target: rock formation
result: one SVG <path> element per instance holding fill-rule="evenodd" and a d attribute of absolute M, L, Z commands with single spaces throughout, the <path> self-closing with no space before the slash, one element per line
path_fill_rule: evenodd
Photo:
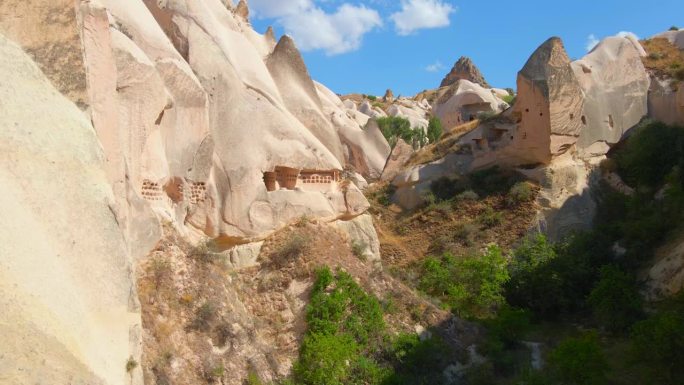
<path fill-rule="evenodd" d="M 446 87 L 451 85 L 460 80 L 467 80 L 473 83 L 475 83 L 485 88 L 491 88 L 488 84 L 479 70 L 469 57 L 461 56 L 450 71 L 441 82 L 440 87 Z"/>
<path fill-rule="evenodd" d="M 304 216 L 325 221 L 353 221 L 367 210 L 368 203 L 355 184 L 341 178 L 342 169 L 353 169 L 368 179 L 379 178 L 391 149 L 377 127 L 364 127 L 350 116 L 337 96 L 312 80 L 293 41 L 285 36 L 276 44 L 272 31 L 262 36 L 250 28 L 246 1 L 190 0 L 163 2 L 148 0 L 96 0 L 84 1 L 10 0 L 0 4 L 0 51 L 1 132 L 0 179 L 6 192 L 0 200 L 5 211 L 0 258 L 0 289 L 3 295 L 0 335 L 8 351 L 3 351 L 3 363 L 14 371 L 0 373 L 0 382 L 22 384 L 51 379 L 54 383 L 142 384 L 140 367 L 126 372 L 126 360 L 140 361 L 140 316 L 131 273 L 138 259 L 148 254 L 159 240 L 162 221 L 189 239 L 214 238 L 230 254 L 230 261 L 236 269 L 254 263 L 253 246 L 229 249 L 236 244 L 257 241 Z M 371 243 L 370 255 L 378 256 L 366 218 L 347 226 L 350 233 Z"/>
<path fill-rule="evenodd" d="M 389 103 L 391 103 L 395 101 L 394 95 L 391 89 L 387 89 L 385 94 L 383 97 L 383 101 Z"/>
<path fill-rule="evenodd" d="M 404 206 L 414 206 L 420 202 L 420 193 L 428 188 L 431 181 L 437 178 L 492 166 L 522 167 L 519 171 L 542 184 L 540 227 L 553 238 L 572 230 L 589 226 L 595 205 L 588 191 L 598 180 L 597 167 L 612 145 L 616 143 L 647 114 L 649 77 L 641 61 L 643 50 L 634 39 L 623 37 L 612 37 L 604 40 L 584 58 L 571 63 L 560 39 L 552 38 L 543 43 L 532 55 L 518 75 L 518 93 L 514 108 L 506 110 L 498 119 L 480 124 L 478 128 L 462 136 L 459 144 L 470 148 L 469 152 L 453 153 L 431 164 L 416 166 L 398 175 L 392 183 L 398 188 L 394 199 Z M 450 122 L 450 114 L 443 112 L 448 103 L 442 104 L 438 101 L 435 108 L 437 115 Z M 462 91 L 457 90 L 452 93 L 441 94 L 441 101 L 455 99 Z M 480 89 L 479 93 L 465 94 L 470 98 L 485 96 Z"/>
<path fill-rule="evenodd" d="M 460 80 L 450 86 L 439 98 L 434 104 L 433 109 L 433 114 L 441 120 L 445 128 L 449 129 L 463 124 L 476 119 L 483 113 L 499 113 L 509 106 L 490 90 L 484 88 L 478 84 L 465 80 Z"/>

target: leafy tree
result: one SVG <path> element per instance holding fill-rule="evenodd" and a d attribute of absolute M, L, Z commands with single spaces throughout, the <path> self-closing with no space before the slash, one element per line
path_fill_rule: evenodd
<path fill-rule="evenodd" d="M 419 286 L 421 290 L 440 299 L 455 312 L 465 315 L 484 318 L 491 316 L 494 310 L 504 303 L 503 286 L 509 279 L 509 274 L 506 266 L 507 262 L 498 246 L 492 245 L 481 255 L 458 259 L 449 253 L 445 253 L 441 258 L 430 257 L 425 260 L 423 266 L 423 273 Z"/>
<path fill-rule="evenodd" d="M 637 289 L 635 279 L 629 274 L 623 271 L 615 265 L 607 265 L 601 269 L 601 278 L 589 295 L 588 301 L 593 311 L 595 318 L 601 322 L 607 329 L 616 332 L 627 330 L 641 315 L 641 298 Z"/>
<path fill-rule="evenodd" d="M 594 385 L 607 384 L 605 374 L 607 370 L 607 364 L 602 352 L 596 333 L 588 333 L 583 336 L 576 338 L 569 338 L 563 341 L 550 353 L 549 360 L 549 372 L 556 382 L 565 385 Z"/>
<path fill-rule="evenodd" d="M 442 123 L 440 119 L 436 117 L 432 117 L 429 121 L 427 132 L 427 136 L 429 141 L 429 143 L 433 143 L 437 142 L 443 133 L 443 127 Z"/>
<path fill-rule="evenodd" d="M 649 365 L 653 370 L 653 374 L 659 377 L 664 377 L 665 383 L 684 383 L 684 335 L 684 309 L 677 308 L 656 314 L 645 320 L 637 323 L 633 327 L 630 335 L 633 346 L 633 351 L 637 359 Z"/>
<path fill-rule="evenodd" d="M 413 143 L 414 132 L 411 128 L 410 122 L 406 119 L 401 117 L 382 117 L 377 119 L 378 126 L 384 136 L 393 148 L 399 138 L 403 139 L 406 143 Z"/>

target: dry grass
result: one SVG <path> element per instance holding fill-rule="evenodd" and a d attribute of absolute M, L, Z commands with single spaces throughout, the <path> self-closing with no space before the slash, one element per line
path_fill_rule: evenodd
<path fill-rule="evenodd" d="M 411 166 L 429 163 L 442 158 L 450 153 L 464 150 L 468 151 L 469 149 L 462 149 L 457 143 L 462 136 L 476 128 L 481 123 L 477 120 L 452 128 L 445 132 L 438 142 L 429 145 L 414 153 L 407 163 L 407 166 Z"/>
<path fill-rule="evenodd" d="M 684 81 L 684 51 L 679 50 L 677 47 L 664 38 L 653 38 L 655 39 L 645 40 L 641 42 L 648 55 L 642 59 L 645 67 L 659 78 L 671 78 L 680 81 Z"/>

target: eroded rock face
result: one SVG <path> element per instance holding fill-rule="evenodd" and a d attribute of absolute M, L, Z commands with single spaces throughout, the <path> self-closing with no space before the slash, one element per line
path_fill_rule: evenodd
<path fill-rule="evenodd" d="M 332 92 L 312 81 L 293 41 L 285 36 L 277 44 L 272 31 L 261 36 L 248 25 L 246 3 L 220 0 L 165 1 L 139 0 L 42 1 L 0 2 L 0 31 L 15 40 L 18 46 L 0 39 L 0 90 L 3 102 L 0 106 L 0 179 L 5 190 L 0 203 L 7 214 L 0 233 L 0 289 L 3 295 L 0 335 L 14 349 L 3 357 L 14 371 L 0 373 L 0 382 L 26 384 L 51 378 L 55 383 L 111 384 L 142 383 L 140 368 L 126 374 L 126 362 L 130 356 L 140 363 L 140 317 L 131 275 L 135 262 L 158 244 L 162 221 L 189 239 L 212 237 L 240 242 L 260 239 L 306 215 L 324 221 L 352 220 L 366 212 L 369 204 L 356 185 L 338 177 L 343 169 L 354 169 L 367 178 L 379 178 L 391 149 L 377 127 L 361 127 Z M 234 268 L 253 265 L 259 243 L 226 252 Z M 286 169 L 277 182 L 266 177 Z"/>
<path fill-rule="evenodd" d="M 460 80 L 455 83 L 434 103 L 433 112 L 442 122 L 447 129 L 455 127 L 476 119 L 483 113 L 499 113 L 509 106 L 490 90 L 468 80 Z"/>
<path fill-rule="evenodd" d="M 0 337 L 3 342 L 1 384 L 31 384 L 43 382 L 85 384 L 110 384 L 141 383 L 140 368 L 128 374 L 124 368 L 130 356 L 140 362 L 140 313 L 133 285 L 132 264 L 128 247 L 114 211 L 115 199 L 105 168 L 105 158 L 93 127 L 79 109 L 53 86 L 55 78 L 48 79 L 34 62 L 15 44 L 0 36 L 0 115 L 0 183 L 3 187 L 0 204 L 3 214 L 0 219 Z"/>
<path fill-rule="evenodd" d="M 458 59 L 450 72 L 441 82 L 440 87 L 447 87 L 461 80 L 467 80 L 473 83 L 475 83 L 485 88 L 490 88 L 490 87 L 479 70 L 475 65 L 470 58 L 463 56 Z"/>

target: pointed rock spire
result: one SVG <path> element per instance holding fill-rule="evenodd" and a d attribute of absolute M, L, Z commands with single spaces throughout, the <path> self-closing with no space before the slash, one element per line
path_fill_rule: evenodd
<path fill-rule="evenodd" d="M 462 56 L 455 64 L 450 72 L 442 81 L 440 87 L 447 87 L 463 79 L 476 83 L 486 88 L 491 88 L 479 70 L 470 58 Z"/>

